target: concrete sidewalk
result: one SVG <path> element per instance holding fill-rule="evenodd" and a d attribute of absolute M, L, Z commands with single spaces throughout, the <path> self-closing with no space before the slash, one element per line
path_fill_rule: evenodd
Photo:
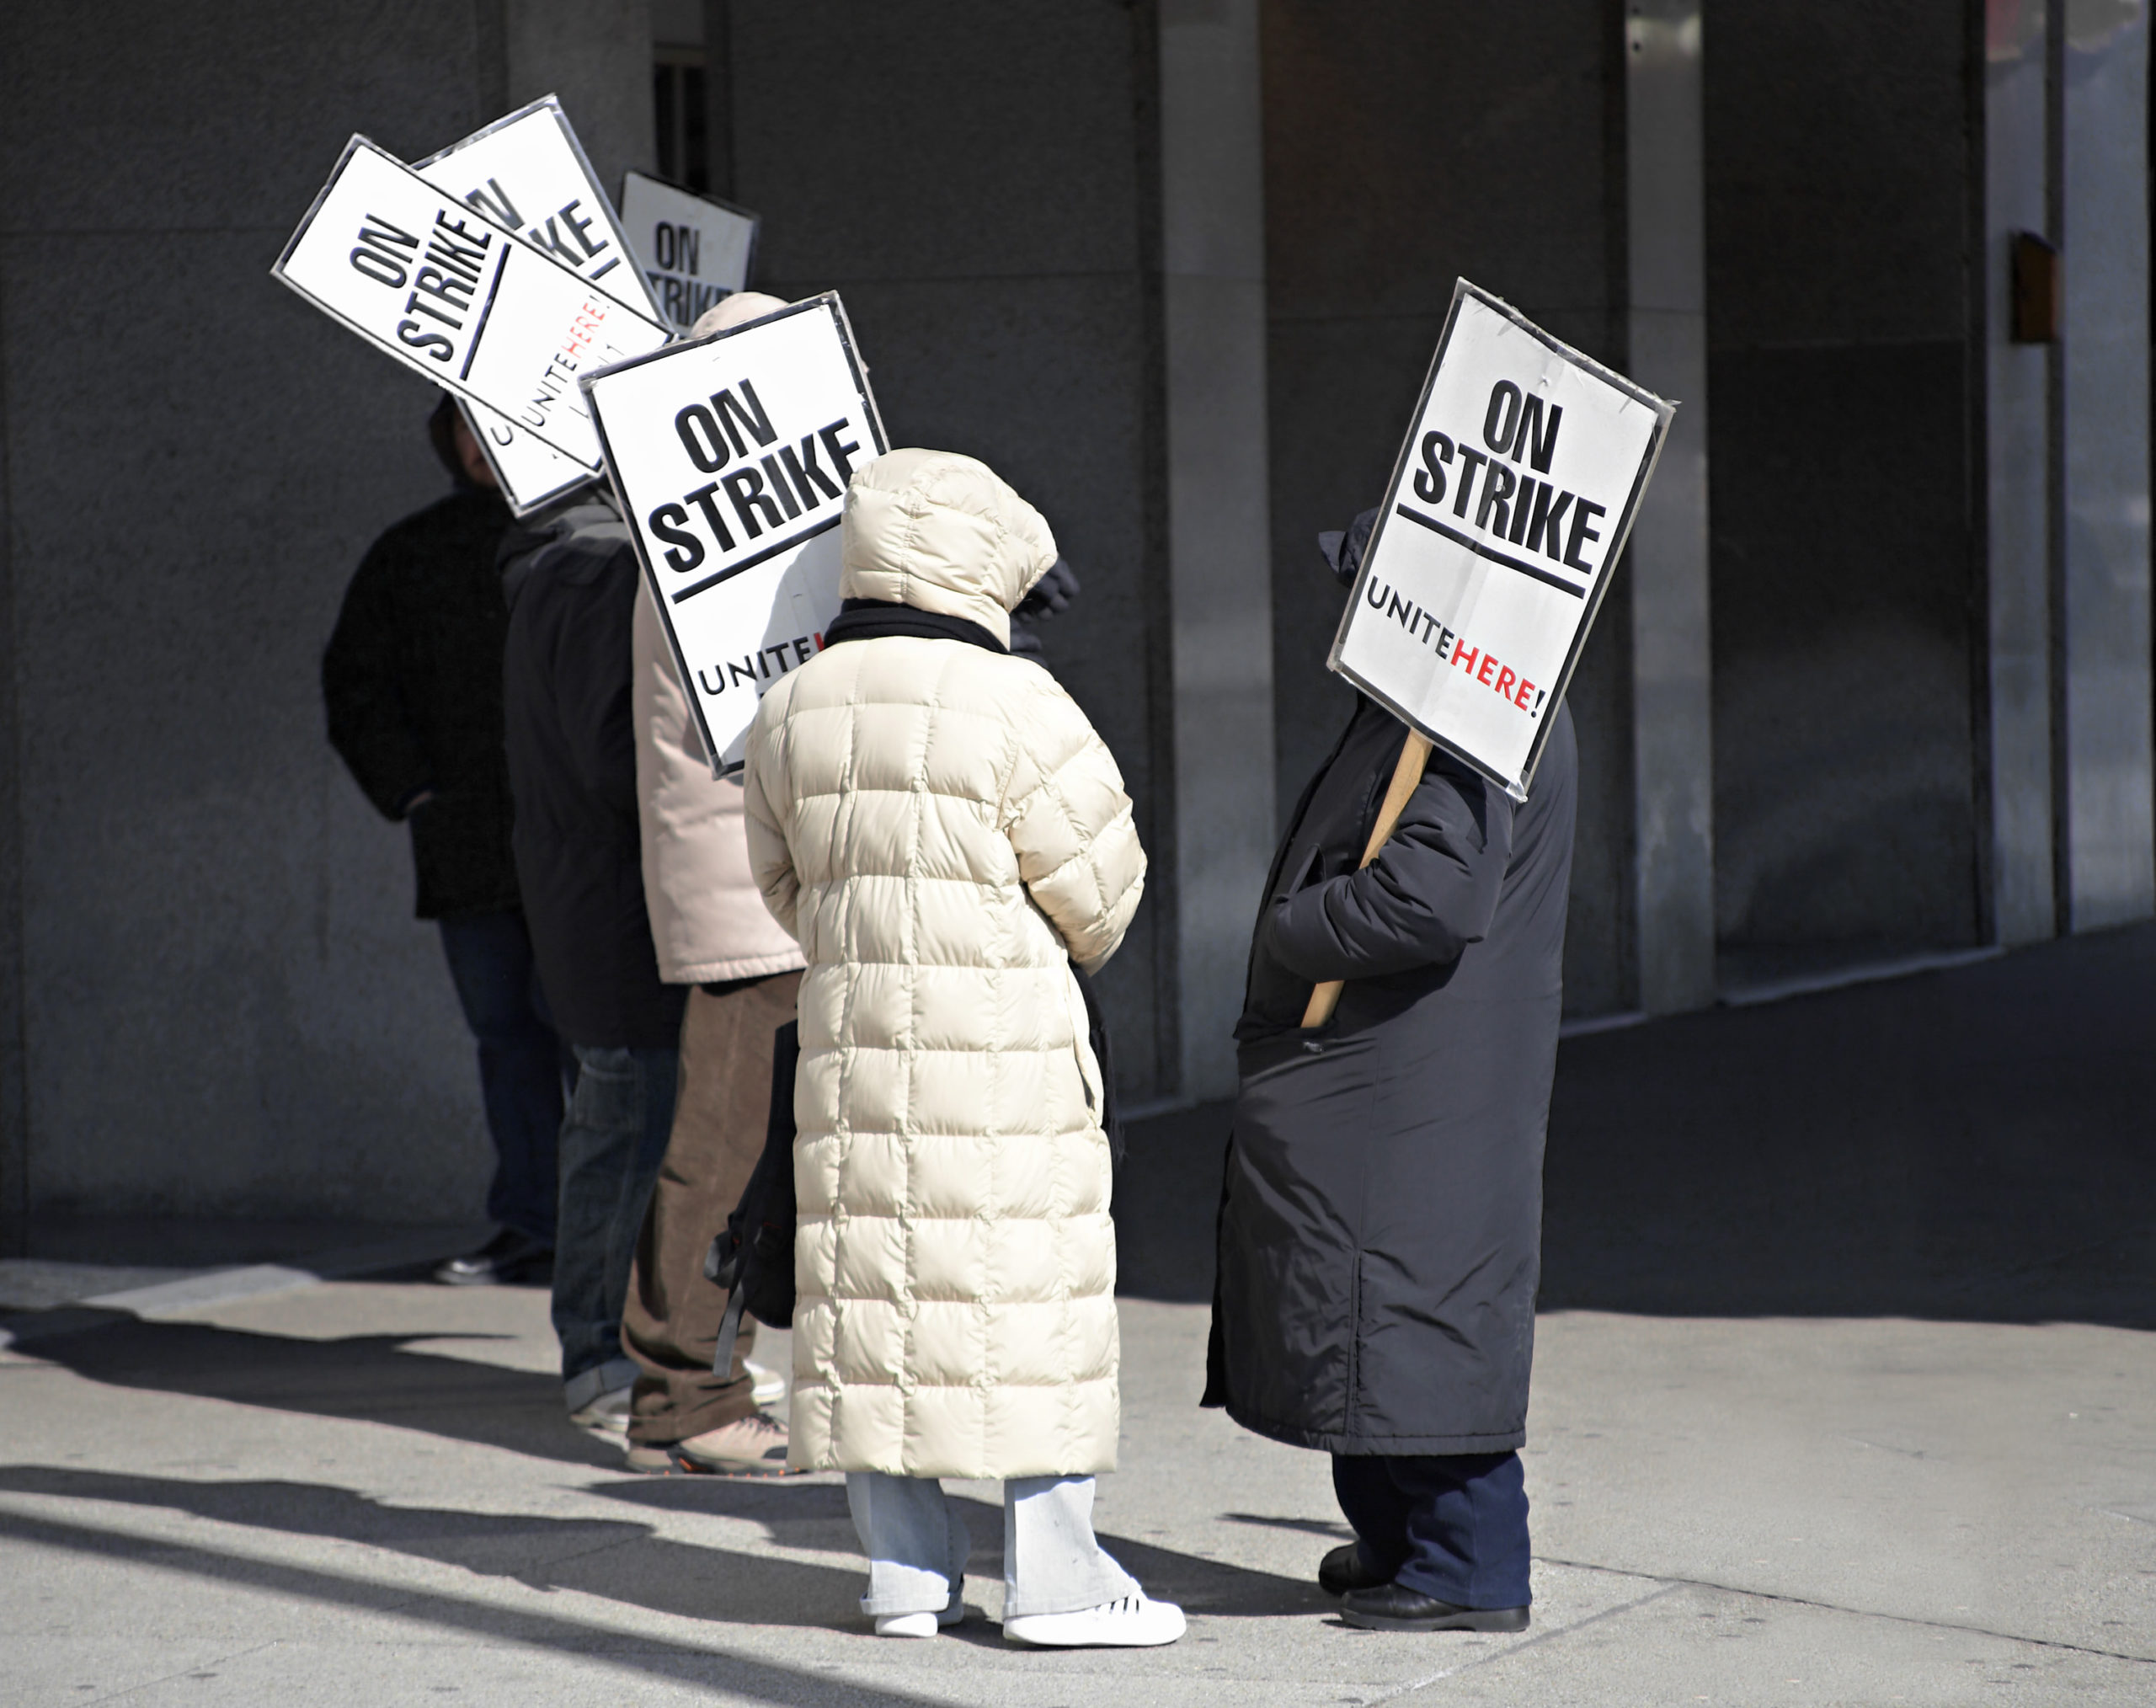
<path fill-rule="evenodd" d="M 1100 1529 L 1150 1590 L 1191 1610 L 1189 1636 L 1163 1652 L 1042 1655 L 1001 1645 L 995 1488 L 963 1486 L 977 1544 L 967 1625 L 931 1643 L 878 1641 L 857 1609 L 861 1570 L 837 1478 L 760 1484 L 638 1478 L 562 1418 L 542 1294 L 350 1281 L 26 1340 L 0 1358 L 0 1702 L 149 1704 L 641 1703 L 1148 1704 L 2142 1703 L 2156 1699 L 2156 1337 L 2100 1326 L 1646 1318 L 1572 1310 L 1544 1318 L 1530 1473 L 1537 1552 L 1535 1625 L 1520 1638 L 1375 1636 L 1344 1628 L 1310 1580 L 1317 1556 L 1342 1535 L 1322 1458 L 1264 1444 L 1194 1406 L 1206 1325 L 1203 1307 L 1126 1300 L 1124 1469 L 1102 1483 Z"/>
<path fill-rule="evenodd" d="M 857 1609 L 862 1571 L 837 1478 L 744 1483 L 625 1476 L 618 1454 L 566 1425 L 542 1293 L 427 1286 L 419 1261 L 463 1236 L 436 1230 L 324 1252 L 334 1230 L 80 1230 L 0 1275 L 0 1303 L 51 1306 L 1 1323 L 0 1703 L 393 1704 L 403 1702 L 1091 1705 L 2134 1704 L 2156 1700 L 2156 929 L 2143 926 L 1881 985 L 1582 1037 L 1563 1046 L 1550 1140 L 1543 1302 L 1528 1460 L 1536 1554 L 1534 1626 L 1519 1638 L 1376 1636 L 1345 1628 L 1312 1582 L 1318 1556 L 1343 1535 L 1324 1459 L 1265 1444 L 1198 1408 L 1225 1110 L 1195 1110 L 1145 1124 L 1117 1183 L 1124 1345 L 1123 1470 L 1102 1482 L 1099 1527 L 1152 1593 L 1185 1604 L 1191 1633 L 1164 1652 L 1042 1654 L 1001 1645 L 998 1491 L 963 1486 L 976 1546 L 967 1625 L 929 1643 L 878 1641 Z"/>

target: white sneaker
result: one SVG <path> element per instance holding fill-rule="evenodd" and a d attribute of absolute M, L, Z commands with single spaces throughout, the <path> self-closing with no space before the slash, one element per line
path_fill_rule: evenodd
<path fill-rule="evenodd" d="M 776 1403 L 785 1397 L 787 1391 L 787 1379 L 778 1372 L 750 1360 L 744 1360 L 746 1371 L 753 1380 L 752 1398 L 760 1409 Z"/>
<path fill-rule="evenodd" d="M 883 1637 L 917 1638 L 932 1637 L 942 1629 L 957 1625 L 964 1620 L 965 1612 L 961 1595 L 954 1593 L 947 1607 L 939 1612 L 921 1612 L 878 1616 L 875 1621 L 875 1635 Z"/>
<path fill-rule="evenodd" d="M 1179 1605 L 1150 1599 L 1141 1593 L 1086 1609 L 1059 1614 L 1024 1615 L 1004 1620 L 1003 1630 L 1006 1640 L 1040 1647 L 1157 1647 L 1174 1642 L 1184 1634 L 1187 1622 Z"/>

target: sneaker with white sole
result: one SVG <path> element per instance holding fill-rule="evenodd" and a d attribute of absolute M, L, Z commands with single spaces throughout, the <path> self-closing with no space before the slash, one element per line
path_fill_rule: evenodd
<path fill-rule="evenodd" d="M 754 1401 L 760 1409 L 777 1403 L 786 1396 L 787 1390 L 787 1379 L 781 1373 L 750 1360 L 744 1360 L 745 1369 L 753 1380 L 752 1396 Z"/>
<path fill-rule="evenodd" d="M 1186 1620 L 1179 1605 L 1149 1599 L 1140 1593 L 1086 1609 L 1065 1613 L 1024 1615 L 1006 1619 L 1002 1628 L 1006 1640 L 1038 1647 L 1158 1647 L 1175 1642 L 1186 1632 Z"/>
<path fill-rule="evenodd" d="M 717 1475 L 776 1477 L 785 1475 L 788 1435 L 784 1426 L 760 1411 L 730 1423 L 670 1444 L 670 1452 L 692 1470 Z"/>
<path fill-rule="evenodd" d="M 922 1638 L 933 1637 L 940 1630 L 955 1626 L 963 1620 L 965 1613 L 961 1593 L 953 1593 L 947 1606 L 939 1613 L 921 1612 L 878 1616 L 875 1621 L 875 1632 L 879 1637 Z"/>

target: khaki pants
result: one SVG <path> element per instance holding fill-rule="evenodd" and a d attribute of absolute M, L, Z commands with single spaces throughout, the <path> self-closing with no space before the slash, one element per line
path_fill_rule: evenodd
<path fill-rule="evenodd" d="M 622 1318 L 622 1348 L 638 1367 L 628 1434 L 632 1443 L 672 1444 L 737 1421 L 756 1410 L 743 1361 L 754 1342 L 754 1323 L 744 1319 L 728 1377 L 713 1373 L 716 1337 L 727 1296 L 702 1274 L 704 1253 L 738 1203 L 766 1141 L 775 1030 L 793 1017 L 800 974 L 788 972 L 715 997 L 700 988 L 691 990 L 681 1033 L 679 1096 L 668 1145 L 638 1238 Z"/>

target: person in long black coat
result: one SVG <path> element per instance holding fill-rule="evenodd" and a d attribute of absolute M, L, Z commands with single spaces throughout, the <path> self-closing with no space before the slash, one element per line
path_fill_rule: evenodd
<path fill-rule="evenodd" d="M 1521 1467 L 1539 1270 L 1542 1156 L 1558 1033 L 1577 764 L 1572 724 L 1561 705 L 1524 805 L 1438 750 L 1376 862 L 1357 869 L 1408 732 L 1393 713 L 1361 696 L 1347 729 L 1302 795 L 1273 866 L 1254 937 L 1238 1040 L 1241 1078 L 1219 1222 L 1218 1277 L 1206 1400 L 1261 1435 L 1333 1454 L 1336 1491 L 1358 1540 L 1328 1554 L 1319 1573 L 1351 1624 L 1384 1629 L 1524 1630 L 1529 1606 L 1527 1503 Z M 1333 1019 L 1307 1032 L 1300 1025 L 1314 984 L 1347 980 Z M 1341 579 L 1351 580 L 1374 511 L 1331 547 Z"/>
<path fill-rule="evenodd" d="M 370 801 L 386 819 L 409 825 L 419 919 L 435 921 L 460 1005 L 476 1041 L 483 1105 L 497 1161 L 485 1207 L 499 1231 L 484 1246 L 440 1264 L 435 1278 L 454 1285 L 503 1283 L 542 1278 L 552 1257 L 557 1203 L 556 1143 L 572 1067 L 540 999 L 511 846 L 512 799 L 504 748 L 501 662 L 509 618 L 494 558 L 512 518 L 483 453 L 446 394 L 427 423 L 435 451 L 454 484 L 451 493 L 390 527 L 371 547 L 350 584 L 321 664 L 328 739 Z"/>

